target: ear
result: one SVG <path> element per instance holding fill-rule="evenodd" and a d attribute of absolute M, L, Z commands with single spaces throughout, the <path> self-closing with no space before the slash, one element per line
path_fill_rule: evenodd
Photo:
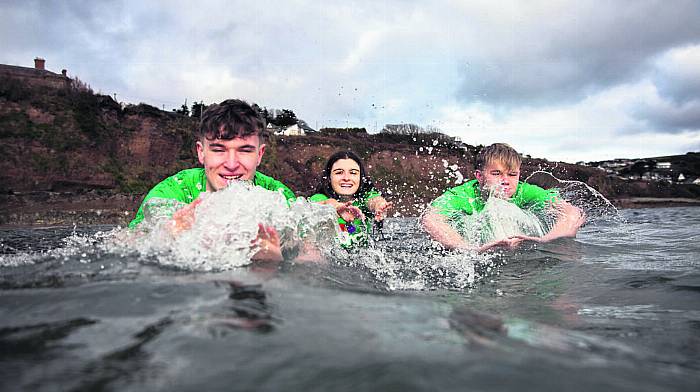
<path fill-rule="evenodd" d="M 261 144 L 259 148 L 258 154 L 257 165 L 261 165 L 260 164 L 266 148 L 266 146 L 265 144 Z"/>
<path fill-rule="evenodd" d="M 483 180 L 483 176 L 481 171 L 479 170 L 475 170 L 474 173 L 475 177 L 480 184 L 481 184 Z"/>
<path fill-rule="evenodd" d="M 197 141 L 196 144 L 196 148 L 199 162 L 202 164 L 204 164 L 204 146 L 202 142 L 201 141 Z"/>

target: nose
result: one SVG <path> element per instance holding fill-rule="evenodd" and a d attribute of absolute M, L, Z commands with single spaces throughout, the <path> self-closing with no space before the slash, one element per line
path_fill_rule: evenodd
<path fill-rule="evenodd" d="M 239 160 L 238 155 L 236 151 L 229 151 L 226 157 L 226 159 L 224 163 L 225 167 L 229 169 L 232 169 L 237 167 L 239 163 Z"/>

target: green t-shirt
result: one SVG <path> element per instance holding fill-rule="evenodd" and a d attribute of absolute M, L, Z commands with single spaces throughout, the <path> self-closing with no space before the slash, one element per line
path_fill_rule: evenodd
<path fill-rule="evenodd" d="M 144 220 L 144 206 L 148 200 L 155 198 L 166 199 L 188 204 L 196 200 L 200 193 L 206 191 L 206 176 L 204 168 L 193 168 L 181 171 L 174 175 L 165 179 L 152 188 L 145 197 L 134 218 L 129 224 L 129 228 L 134 228 Z M 294 194 L 287 186 L 273 178 L 256 171 L 253 181 L 253 184 L 268 190 L 276 191 L 281 190 L 288 201 L 296 199 Z"/>
<path fill-rule="evenodd" d="M 486 208 L 486 202 L 482 196 L 478 180 L 471 180 L 464 184 L 450 189 L 431 203 L 431 207 L 438 213 L 446 217 L 448 223 L 463 236 L 473 242 L 485 243 L 493 240 L 498 233 L 503 232 L 504 227 L 498 225 L 492 226 L 493 217 L 479 214 Z M 519 182 L 513 195 L 508 201 L 522 210 L 533 213 L 541 219 L 541 212 L 545 210 L 546 206 L 552 204 L 559 195 L 556 189 L 546 190 L 535 185 Z M 534 226 L 524 225 L 519 230 L 530 230 Z M 534 231 L 527 235 L 534 235 Z"/>
<path fill-rule="evenodd" d="M 481 196 L 479 184 L 477 180 L 470 180 L 464 184 L 450 189 L 433 201 L 431 205 L 438 213 L 449 216 L 458 213 L 465 213 L 470 215 L 474 213 L 479 213 L 484 209 L 485 201 Z M 510 201 L 520 208 L 532 210 L 542 210 L 548 204 L 555 200 L 558 196 L 558 192 L 554 189 L 546 190 L 538 186 L 522 182 L 519 182 L 515 192 Z"/>
<path fill-rule="evenodd" d="M 369 234 L 372 228 L 373 214 L 369 209 L 366 203 L 371 199 L 382 195 L 376 189 L 372 189 L 366 193 L 364 197 L 353 201 L 352 205 L 357 207 L 362 211 L 366 218 L 364 222 L 358 217 L 348 224 L 340 215 L 337 219 L 341 229 L 341 236 L 347 238 L 340 238 L 342 245 L 347 248 L 359 245 L 363 246 L 367 245 Z M 308 198 L 309 201 L 316 202 L 321 202 L 329 199 L 329 197 L 323 194 L 316 194 Z"/>

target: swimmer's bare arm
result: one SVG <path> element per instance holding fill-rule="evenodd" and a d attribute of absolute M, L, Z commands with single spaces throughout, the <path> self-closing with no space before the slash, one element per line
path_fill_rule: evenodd
<path fill-rule="evenodd" d="M 511 237 L 513 238 L 538 242 L 548 242 L 559 238 L 572 237 L 576 237 L 578 230 L 586 221 L 586 215 L 581 209 L 563 200 L 560 200 L 555 203 L 554 207 L 556 211 L 557 220 L 552 228 L 548 233 L 541 237 L 521 236 Z"/>
<path fill-rule="evenodd" d="M 370 211 L 374 212 L 374 219 L 377 221 L 382 221 L 386 216 L 388 212 L 392 207 L 394 205 L 390 202 L 388 202 L 381 196 L 377 196 L 368 200 L 367 205 Z"/>
<path fill-rule="evenodd" d="M 513 248 L 524 240 L 517 238 L 510 238 L 492 242 L 479 246 L 469 243 L 448 223 L 444 216 L 438 213 L 431 207 L 426 212 L 421 219 L 424 230 L 429 234 L 432 239 L 440 243 L 445 247 L 449 249 L 466 250 L 471 250 L 479 252 L 483 252 L 498 247 L 502 247 Z"/>
<path fill-rule="evenodd" d="M 440 214 L 431 207 L 421 216 L 421 222 L 424 229 L 432 239 L 438 242 L 448 249 L 476 249 L 476 248 L 464 240 L 464 238 L 448 223 L 444 216 Z"/>

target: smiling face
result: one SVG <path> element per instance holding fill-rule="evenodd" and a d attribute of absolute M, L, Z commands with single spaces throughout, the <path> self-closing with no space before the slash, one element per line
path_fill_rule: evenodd
<path fill-rule="evenodd" d="M 485 165 L 484 170 L 475 170 L 475 175 L 481 187 L 483 196 L 493 195 L 503 199 L 510 199 L 515 193 L 518 184 L 520 173 L 520 167 L 508 167 L 502 162 L 498 160 L 493 160 Z"/>
<path fill-rule="evenodd" d="M 223 189 L 232 181 L 248 181 L 254 178 L 257 167 L 260 163 L 265 150 L 265 145 L 260 143 L 260 137 L 256 134 L 243 137 L 237 137 L 231 140 L 217 139 L 211 140 L 204 138 L 196 143 L 199 161 L 203 164 L 207 180 L 207 191 L 217 191 Z"/>
<path fill-rule="evenodd" d="M 330 177 L 331 186 L 334 192 L 341 196 L 345 196 L 349 197 L 353 195 L 358 191 L 361 181 L 359 164 L 352 159 L 339 159 L 331 166 Z"/>

